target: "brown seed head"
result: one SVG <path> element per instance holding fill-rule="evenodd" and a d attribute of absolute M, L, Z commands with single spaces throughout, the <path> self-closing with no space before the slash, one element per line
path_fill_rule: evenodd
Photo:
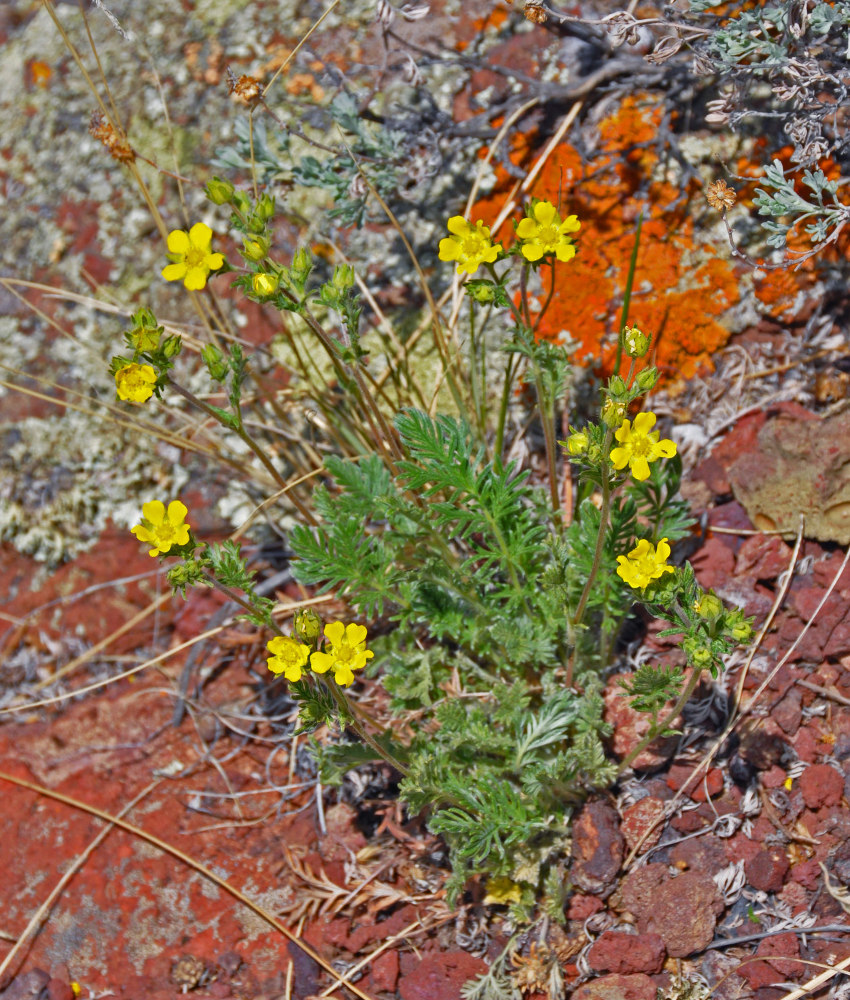
<path fill-rule="evenodd" d="M 262 96 L 262 86 L 260 81 L 250 76 L 244 74 L 237 79 L 231 71 L 228 71 L 228 86 L 229 92 L 235 96 L 240 102 L 248 106 L 253 106 L 258 103 Z"/>
<path fill-rule="evenodd" d="M 547 19 L 547 14 L 545 10 L 540 4 L 531 2 L 526 4 L 523 10 L 524 17 L 530 21 L 539 24 L 545 23 Z"/>
<path fill-rule="evenodd" d="M 97 111 L 92 114 L 89 125 L 89 131 L 91 135 L 102 143 L 106 147 L 113 159 L 120 163 L 129 164 L 135 160 L 136 154 L 129 144 L 104 117 L 101 112 Z"/>
<path fill-rule="evenodd" d="M 736 201 L 736 194 L 735 190 L 727 186 L 726 182 L 721 179 L 708 186 L 706 197 L 708 202 L 711 207 L 719 211 L 723 211 L 732 208 Z"/>

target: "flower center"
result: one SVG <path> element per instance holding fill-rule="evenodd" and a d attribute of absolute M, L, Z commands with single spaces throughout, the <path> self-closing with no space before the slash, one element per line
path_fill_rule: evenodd
<path fill-rule="evenodd" d="M 350 645 L 347 641 L 344 641 L 342 645 L 338 647 L 334 650 L 335 656 L 338 662 L 346 664 L 350 663 L 355 657 L 356 649 Z"/>
<path fill-rule="evenodd" d="M 557 227 L 551 225 L 540 228 L 537 239 L 544 246 L 548 249 L 552 249 L 559 244 L 561 237 Z"/>
<path fill-rule="evenodd" d="M 189 268 L 202 267 L 207 255 L 205 250 L 192 246 L 185 255 L 185 262 Z"/>
<path fill-rule="evenodd" d="M 464 239 L 463 244 L 463 252 L 467 258 L 474 258 L 483 254 L 486 248 L 484 239 L 478 233 L 473 233 Z"/>
<path fill-rule="evenodd" d="M 172 524 L 166 522 L 156 528 L 157 540 L 157 544 L 161 546 L 174 544 L 176 538 L 177 530 Z"/>

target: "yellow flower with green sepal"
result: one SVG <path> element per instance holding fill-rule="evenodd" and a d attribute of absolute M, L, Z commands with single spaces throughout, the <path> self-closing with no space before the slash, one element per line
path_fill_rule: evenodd
<path fill-rule="evenodd" d="M 271 655 L 267 662 L 269 670 L 276 674 L 283 674 L 288 681 L 293 682 L 300 681 L 302 674 L 302 668 L 307 664 L 309 657 L 309 648 L 291 637 L 285 636 L 278 636 L 267 642 L 267 647 Z"/>
<path fill-rule="evenodd" d="M 116 389 L 118 398 L 124 401 L 139 402 L 144 402 L 152 396 L 157 379 L 156 373 L 151 365 L 131 363 L 118 370 L 115 374 Z"/>
<path fill-rule="evenodd" d="M 626 555 L 617 556 L 618 567 L 616 572 L 628 585 L 636 589 L 644 589 L 652 582 L 667 573 L 674 572 L 674 568 L 666 564 L 671 552 L 667 538 L 662 538 L 656 548 L 646 539 L 641 539 L 635 548 Z"/>
<path fill-rule="evenodd" d="M 223 254 L 211 252 L 212 230 L 206 224 L 198 222 L 188 231 L 174 230 L 168 234 L 167 243 L 171 263 L 163 269 L 162 276 L 169 281 L 183 280 L 185 287 L 190 290 L 199 290 L 204 288 L 210 272 L 220 269 L 224 263 Z"/>
<path fill-rule="evenodd" d="M 352 623 L 347 625 L 337 621 L 325 625 L 324 635 L 330 644 L 330 652 L 318 651 L 310 655 L 310 666 L 313 671 L 322 674 L 333 669 L 335 682 L 342 686 L 348 686 L 353 682 L 354 676 L 353 671 L 362 669 L 374 653 L 366 647 L 367 630 L 364 626 Z"/>
<path fill-rule="evenodd" d="M 516 235 L 522 241 L 521 252 L 525 259 L 531 262 L 536 262 L 546 255 L 554 254 L 559 261 L 567 262 L 575 256 L 576 248 L 570 234 L 579 231 L 581 224 L 576 216 L 572 215 L 562 220 L 554 205 L 547 201 L 536 201 L 527 208 L 527 216 L 520 221 L 516 228 Z"/>
<path fill-rule="evenodd" d="M 492 242 L 490 230 L 480 219 L 474 225 L 461 216 L 454 216 L 448 220 L 447 227 L 451 235 L 441 240 L 439 246 L 439 259 L 443 261 L 453 261 L 457 263 L 457 273 L 474 273 L 482 264 L 495 262 L 503 251 L 501 244 Z"/>
<path fill-rule="evenodd" d="M 177 500 L 170 502 L 167 509 L 162 501 L 156 500 L 143 504 L 141 522 L 130 530 L 139 540 L 152 545 L 149 553 L 152 557 L 169 552 L 173 545 L 178 547 L 188 544 L 190 537 L 190 528 L 184 521 L 188 511 L 185 505 Z"/>
<path fill-rule="evenodd" d="M 668 439 L 659 440 L 659 431 L 651 431 L 656 421 L 656 415 L 650 412 L 644 412 L 637 415 L 633 424 L 626 418 L 614 436 L 620 444 L 611 451 L 610 458 L 616 470 L 622 470 L 628 465 L 632 475 L 638 482 L 648 478 L 650 473 L 649 464 L 662 457 L 667 458 L 675 457 L 677 451 L 675 443 Z"/>

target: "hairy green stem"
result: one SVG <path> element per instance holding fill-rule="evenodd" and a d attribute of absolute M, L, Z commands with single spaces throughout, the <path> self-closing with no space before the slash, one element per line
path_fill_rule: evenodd
<path fill-rule="evenodd" d="M 406 766 L 401 763 L 391 752 L 382 747 L 358 720 L 354 708 L 346 696 L 334 682 L 329 682 L 328 687 L 343 716 L 366 744 L 386 762 L 406 778 L 409 772 Z M 385 730 L 380 735 L 387 735 Z"/>

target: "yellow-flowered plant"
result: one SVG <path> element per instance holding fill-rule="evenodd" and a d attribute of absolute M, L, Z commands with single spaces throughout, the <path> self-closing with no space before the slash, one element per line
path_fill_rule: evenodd
<path fill-rule="evenodd" d="M 575 256 L 576 248 L 570 235 L 580 230 L 581 224 L 574 214 L 562 220 L 555 206 L 550 201 L 534 201 L 528 208 L 526 217 L 517 224 L 516 233 L 521 242 L 521 254 L 530 262 L 538 261 L 547 255 L 553 254 L 560 262 L 567 262 Z"/>
<path fill-rule="evenodd" d="M 181 501 L 175 500 L 169 503 L 167 509 L 162 501 L 154 500 L 143 504 L 141 523 L 131 528 L 132 533 L 141 541 L 153 545 L 149 552 L 152 557 L 169 552 L 173 546 L 181 547 L 188 544 L 190 540 L 190 528 L 184 521 L 189 510 Z"/>
<path fill-rule="evenodd" d="M 131 363 L 118 370 L 115 374 L 116 390 L 120 400 L 135 402 L 144 402 L 152 396 L 157 379 L 156 373 L 150 365 Z"/>
<path fill-rule="evenodd" d="M 212 231 L 205 223 L 199 222 L 192 226 L 188 232 L 181 230 L 174 230 L 169 233 L 167 240 L 170 264 L 163 269 L 162 276 L 169 281 L 183 280 L 185 287 L 190 290 L 200 290 L 204 288 L 210 273 L 224 267 L 224 255 L 211 251 Z"/>
<path fill-rule="evenodd" d="M 362 669 L 374 655 L 373 651 L 366 648 L 367 630 L 364 626 L 352 623 L 345 625 L 338 620 L 325 625 L 324 634 L 330 645 L 329 651 L 314 651 L 309 658 L 312 671 L 323 674 L 332 669 L 336 683 L 344 687 L 348 686 L 355 680 L 353 671 Z"/>
<path fill-rule="evenodd" d="M 480 220 L 473 224 L 469 222 L 461 216 L 454 216 L 448 220 L 447 227 L 451 235 L 441 240 L 439 246 L 439 260 L 456 262 L 458 274 L 464 273 L 473 274 L 483 264 L 491 264 L 498 260 L 503 251 L 501 244 L 492 242 L 490 229 Z"/>
<path fill-rule="evenodd" d="M 641 539 L 627 555 L 621 555 L 617 557 L 618 566 L 617 573 L 628 585 L 636 589 L 644 589 L 665 574 L 674 572 L 674 568 L 666 563 L 672 553 L 667 538 L 662 538 L 656 547 L 646 539 Z"/>
<path fill-rule="evenodd" d="M 633 426 L 629 419 L 625 419 L 614 435 L 619 444 L 609 454 L 616 470 L 622 470 L 628 465 L 632 476 L 639 481 L 647 480 L 650 473 L 649 464 L 660 458 L 671 458 L 676 455 L 676 444 L 670 439 L 659 439 L 659 432 L 651 430 L 656 422 L 656 415 L 650 412 L 642 412 L 636 416 Z"/>
<path fill-rule="evenodd" d="M 268 668 L 274 674 L 283 674 L 287 681 L 294 683 L 300 680 L 302 675 L 302 668 L 307 664 L 310 654 L 310 650 L 308 646 L 289 636 L 276 636 L 267 643 L 267 648 L 271 654 L 267 662 Z"/>

